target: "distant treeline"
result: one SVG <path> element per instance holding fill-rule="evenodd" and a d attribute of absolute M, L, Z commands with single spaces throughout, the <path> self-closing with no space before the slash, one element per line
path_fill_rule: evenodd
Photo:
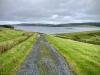
<path fill-rule="evenodd" d="M 0 27 L 9 28 L 15 29 L 14 28 L 14 26 L 8 25 L 0 25 Z"/>

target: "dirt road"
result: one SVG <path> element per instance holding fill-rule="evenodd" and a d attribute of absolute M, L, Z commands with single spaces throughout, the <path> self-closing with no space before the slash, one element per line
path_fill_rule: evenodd
<path fill-rule="evenodd" d="M 33 49 L 27 57 L 21 68 L 18 73 L 18 75 L 71 75 L 73 74 L 70 70 L 68 66 L 68 65 L 63 57 L 53 48 L 43 35 L 44 34 L 40 34 L 36 43 L 35 44 Z"/>

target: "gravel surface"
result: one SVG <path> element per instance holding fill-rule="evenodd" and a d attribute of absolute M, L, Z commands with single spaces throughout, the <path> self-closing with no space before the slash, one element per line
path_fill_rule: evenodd
<path fill-rule="evenodd" d="M 38 37 L 38 39 L 34 46 L 32 50 L 27 57 L 25 61 L 22 65 L 21 69 L 19 70 L 17 75 L 74 75 L 74 73 L 70 70 L 68 65 L 66 61 L 58 52 L 58 51 L 55 50 L 55 47 L 54 49 L 46 39 L 43 34 L 40 34 Z"/>

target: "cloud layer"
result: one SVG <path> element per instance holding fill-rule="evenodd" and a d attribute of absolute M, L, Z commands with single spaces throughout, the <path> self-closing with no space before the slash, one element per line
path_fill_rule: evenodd
<path fill-rule="evenodd" d="M 0 0 L 0 22 L 6 22 L 4 21 L 11 22 L 32 22 L 49 23 L 62 23 L 79 22 L 100 22 L 100 9 L 99 11 L 100 7 L 100 0 Z"/>

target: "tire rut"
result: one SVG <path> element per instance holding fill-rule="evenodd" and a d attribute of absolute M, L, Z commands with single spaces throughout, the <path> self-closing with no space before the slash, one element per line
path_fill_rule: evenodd
<path fill-rule="evenodd" d="M 74 75 L 74 73 L 72 73 L 72 72 L 69 68 L 68 64 L 67 64 L 65 59 L 55 50 L 57 49 L 54 49 L 44 36 L 43 34 L 40 34 L 37 41 L 34 46 L 34 47 L 27 57 L 20 70 L 19 70 L 17 75 Z"/>

